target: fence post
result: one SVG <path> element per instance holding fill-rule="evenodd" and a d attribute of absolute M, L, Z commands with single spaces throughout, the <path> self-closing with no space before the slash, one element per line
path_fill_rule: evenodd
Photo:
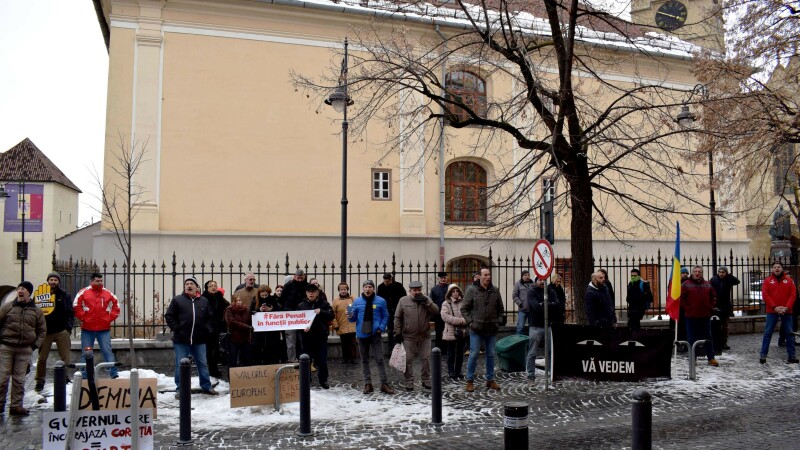
<path fill-rule="evenodd" d="M 632 446 L 633 450 L 648 450 L 652 448 L 652 405 L 651 396 L 648 391 L 641 389 L 636 389 L 632 395 L 634 401 L 632 405 Z"/>
<path fill-rule="evenodd" d="M 55 363 L 54 376 L 54 412 L 62 412 L 67 410 L 66 405 L 66 364 L 60 360 Z"/>
<path fill-rule="evenodd" d="M 298 436 L 306 437 L 307 436 L 312 436 L 310 420 L 310 358 L 307 354 L 303 354 L 299 357 L 300 375 L 299 385 L 300 391 L 299 395 L 300 405 L 300 427 L 297 433 Z"/>
<path fill-rule="evenodd" d="M 523 402 L 514 402 L 504 405 L 504 446 L 505 450 L 516 450 L 529 448 L 528 443 L 528 404 Z"/>
<path fill-rule="evenodd" d="M 187 446 L 192 444 L 191 433 L 191 362 L 187 357 L 180 360 L 179 387 L 179 400 L 180 404 L 179 423 L 179 439 L 176 443 L 181 446 Z"/>
<path fill-rule="evenodd" d="M 432 348 L 430 361 L 431 369 L 431 390 L 432 412 L 432 424 L 437 425 L 442 425 L 442 393 L 441 360 L 441 351 L 438 347 Z"/>

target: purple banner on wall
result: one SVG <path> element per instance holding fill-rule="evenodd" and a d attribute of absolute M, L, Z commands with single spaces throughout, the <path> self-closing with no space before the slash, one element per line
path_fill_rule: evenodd
<path fill-rule="evenodd" d="M 43 205 L 43 194 L 44 186 L 39 184 L 24 184 L 25 232 L 42 232 Z M 22 197 L 22 190 L 20 184 L 9 183 L 5 186 L 9 196 L 5 201 L 4 214 L 4 232 L 22 232 L 22 210 L 23 206 Z"/>

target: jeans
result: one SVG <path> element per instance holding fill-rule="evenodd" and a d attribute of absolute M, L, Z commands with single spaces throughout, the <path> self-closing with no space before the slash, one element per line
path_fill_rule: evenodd
<path fill-rule="evenodd" d="M 110 334 L 110 330 L 98 331 L 82 330 L 81 337 L 81 345 L 82 349 L 89 347 L 93 347 L 95 340 L 98 342 L 101 353 L 105 362 L 115 362 L 113 351 L 112 350 Z M 109 371 L 112 378 L 118 377 L 118 371 L 116 367 L 112 367 Z M 85 363 L 85 357 L 83 352 L 81 352 L 81 363 Z M 86 371 L 85 368 L 82 372 L 84 377 L 86 377 Z"/>
<path fill-rule="evenodd" d="M 710 325 L 710 318 L 686 318 L 686 319 L 687 340 L 689 343 L 690 347 L 698 340 L 707 340 L 707 341 L 703 348 L 706 350 L 707 358 L 710 361 L 715 358 L 715 354 L 713 344 L 711 340 Z"/>
<path fill-rule="evenodd" d="M 496 335 L 483 336 L 470 331 L 470 353 L 467 365 L 467 373 L 466 377 L 467 381 L 473 381 L 477 364 L 477 360 L 480 352 L 481 342 L 483 342 L 485 348 L 486 368 L 486 381 L 493 381 L 494 375 L 495 347 Z"/>
<path fill-rule="evenodd" d="M 538 349 L 540 345 L 544 345 L 545 337 L 545 329 L 541 327 L 530 327 L 529 332 L 529 349 L 527 354 L 526 363 L 527 374 L 528 378 L 534 378 L 536 370 L 535 363 Z"/>
<path fill-rule="evenodd" d="M 518 313 L 517 321 L 516 326 L 516 334 L 521 335 L 525 334 L 524 333 L 524 328 L 526 321 L 527 323 L 528 313 L 525 311 L 519 310 Z"/>
<path fill-rule="evenodd" d="M 779 319 L 781 320 L 781 325 L 780 334 L 787 337 L 786 342 L 786 347 L 788 356 L 790 359 L 796 357 L 795 345 L 792 333 L 793 332 L 792 323 L 792 316 L 788 314 L 780 315 L 776 313 L 766 313 L 766 321 L 760 354 L 760 358 L 766 358 L 768 353 L 769 347 L 774 330 Z"/>
<path fill-rule="evenodd" d="M 180 362 L 182 358 L 187 358 L 190 354 L 194 357 L 194 361 L 198 371 L 200 382 L 200 386 L 203 391 L 208 391 L 212 388 L 210 380 L 208 364 L 206 358 L 206 344 L 188 345 L 190 344 L 173 343 L 175 354 L 175 375 L 174 379 L 176 387 L 176 391 L 179 391 Z"/>
<path fill-rule="evenodd" d="M 369 359 L 371 353 L 378 367 L 381 384 L 388 384 L 388 380 L 385 368 L 382 341 L 381 334 L 377 333 L 369 337 L 357 339 L 360 350 L 362 371 L 363 380 L 365 384 L 371 384 L 371 373 Z"/>

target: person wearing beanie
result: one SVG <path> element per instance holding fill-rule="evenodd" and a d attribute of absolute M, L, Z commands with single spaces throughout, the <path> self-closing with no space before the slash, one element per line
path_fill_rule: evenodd
<path fill-rule="evenodd" d="M 40 347 L 46 337 L 46 323 L 44 315 L 31 298 L 33 291 L 33 284 L 27 281 L 18 284 L 16 300 L 0 305 L 0 415 L 4 414 L 9 382 L 11 378 L 11 403 L 10 414 L 14 416 L 28 415 L 29 411 L 23 406 L 25 380 L 32 351 Z"/>
<path fill-rule="evenodd" d="M 384 363 L 384 358 L 382 342 L 382 333 L 387 331 L 389 315 L 386 300 L 375 293 L 374 284 L 370 279 L 362 284 L 362 294 L 353 303 L 352 307 L 348 308 L 348 321 L 355 324 L 355 331 L 360 350 L 363 382 L 364 386 L 363 393 L 368 394 L 374 391 L 369 360 L 371 352 L 374 360 L 378 367 L 381 385 L 380 390 L 387 394 L 394 394 L 393 388 L 389 385 Z"/>
<path fill-rule="evenodd" d="M 730 317 L 733 317 L 732 292 L 733 287 L 740 284 L 740 280 L 735 276 L 731 274 L 729 268 L 723 265 L 718 268 L 717 274 L 712 277 L 710 281 L 716 293 L 717 299 L 716 307 L 720 310 L 718 316 L 720 320 L 721 332 L 719 337 L 722 342 L 714 342 L 714 348 L 718 350 L 730 350 L 728 343 L 728 336 L 729 332 L 728 327 Z"/>
<path fill-rule="evenodd" d="M 120 313 L 119 303 L 115 295 L 109 290 L 104 287 L 102 273 L 92 273 L 90 286 L 85 288 L 78 292 L 73 303 L 73 310 L 76 318 L 81 321 L 81 348 L 94 347 L 94 341 L 98 342 L 104 362 L 115 362 L 111 344 L 110 329 L 111 323 L 117 319 Z M 109 372 L 112 379 L 118 378 L 118 371 L 116 367 L 112 367 Z M 85 364 L 85 357 L 82 351 L 81 362 Z M 84 368 L 83 372 L 85 377 L 86 373 Z"/>
<path fill-rule="evenodd" d="M 518 315 L 515 334 L 521 335 L 525 335 L 524 328 L 528 318 L 528 309 L 527 304 L 528 292 L 533 285 L 529 270 L 523 270 L 521 273 L 521 278 L 515 284 L 512 293 L 513 300 L 518 309 Z"/>
<path fill-rule="evenodd" d="M 60 288 L 61 276 L 56 272 L 51 272 L 46 279 L 49 286 L 49 298 L 45 297 L 38 305 L 44 314 L 47 326 L 47 334 L 39 351 L 35 377 L 36 382 L 35 389 L 38 393 L 44 388 L 46 375 L 47 362 L 52 343 L 56 343 L 60 359 L 66 363 L 70 363 L 70 349 L 71 345 L 70 334 L 74 324 L 74 312 L 72 306 L 72 298 L 67 292 Z"/>
<path fill-rule="evenodd" d="M 302 301 L 297 307 L 297 311 L 313 310 L 316 314 L 310 326 L 301 331 L 301 337 L 302 347 L 309 356 L 313 364 L 317 369 L 317 373 L 320 386 L 324 389 L 329 389 L 328 378 L 329 373 L 327 364 L 328 342 L 328 323 L 334 319 L 333 311 L 329 303 L 319 297 L 319 288 L 314 284 L 306 284 L 306 300 Z"/>
<path fill-rule="evenodd" d="M 180 361 L 192 354 L 197 367 L 202 393 L 208 395 L 218 395 L 211 385 L 207 357 L 206 344 L 208 337 L 214 330 L 213 314 L 208 301 L 205 297 L 196 295 L 199 289 L 199 284 L 195 277 L 187 277 L 184 282 L 184 292 L 172 299 L 164 316 L 165 321 L 174 334 L 172 338 L 175 355 L 175 372 L 176 398 L 178 397 L 179 385 Z"/>

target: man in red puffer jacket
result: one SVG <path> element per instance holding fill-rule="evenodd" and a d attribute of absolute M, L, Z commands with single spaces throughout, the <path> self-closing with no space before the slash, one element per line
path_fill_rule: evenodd
<path fill-rule="evenodd" d="M 103 275 L 98 273 L 92 273 L 90 286 L 79 291 L 73 303 L 74 316 L 81 321 L 81 348 L 93 347 L 96 339 L 98 343 L 105 362 L 114 362 L 114 356 L 112 351 L 110 333 L 110 324 L 116 320 L 120 313 L 118 301 L 114 294 L 103 286 Z M 118 378 L 117 368 L 113 366 L 110 370 L 110 378 Z M 81 362 L 85 364 L 85 357 L 82 351 Z"/>
<path fill-rule="evenodd" d="M 694 265 L 691 277 L 682 283 L 680 304 L 685 313 L 687 337 L 690 347 L 696 340 L 706 340 L 704 347 L 706 351 L 709 365 L 716 367 L 720 365 L 716 360 L 710 332 L 710 319 L 716 305 L 716 293 L 709 281 L 703 279 L 703 267 Z"/>
<path fill-rule="evenodd" d="M 787 338 L 786 347 L 788 356 L 787 364 L 799 363 L 795 352 L 795 345 L 792 332 L 792 312 L 796 297 L 796 289 L 793 280 L 785 273 L 781 262 L 775 261 L 772 266 L 772 274 L 764 280 L 762 287 L 762 297 L 766 306 L 766 321 L 760 354 L 760 363 L 765 364 L 773 332 L 778 320 L 781 319 L 781 335 Z"/>

